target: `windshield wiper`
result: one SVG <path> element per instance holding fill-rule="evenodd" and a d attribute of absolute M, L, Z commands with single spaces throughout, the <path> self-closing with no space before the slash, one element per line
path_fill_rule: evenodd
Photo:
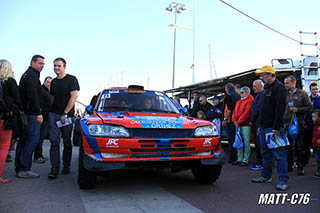
<path fill-rule="evenodd" d="M 115 108 L 117 112 L 118 110 L 121 111 L 129 111 L 129 108 L 125 107 L 117 106 L 110 106 L 106 107 L 103 107 L 103 111 L 115 111 Z"/>
<path fill-rule="evenodd" d="M 157 109 L 143 109 L 146 111 L 151 112 L 155 112 L 170 113 L 179 114 L 179 113 L 172 111 L 163 110 Z"/>

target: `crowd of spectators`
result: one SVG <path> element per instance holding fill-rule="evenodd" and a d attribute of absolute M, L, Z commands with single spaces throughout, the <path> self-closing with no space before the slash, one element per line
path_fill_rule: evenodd
<path fill-rule="evenodd" d="M 275 69 L 271 66 L 266 65 L 256 73 L 260 78 L 253 81 L 252 85 L 244 85 L 229 83 L 225 84 L 225 92 L 223 96 L 215 96 L 208 99 L 212 104 L 208 103 L 206 96 L 197 92 L 193 93 L 194 101 L 190 116 L 212 121 L 218 126 L 220 134 L 224 131 L 228 143 L 229 157 L 229 163 L 233 165 L 237 165 L 255 170 L 261 170 L 261 175 L 251 179 L 255 183 L 268 183 L 272 182 L 272 167 L 273 157 L 276 157 L 276 165 L 279 182 L 275 187 L 279 190 L 286 190 L 288 187 L 288 172 L 292 172 L 296 168 L 297 175 L 304 175 L 304 168 L 308 163 L 311 155 L 310 150 L 312 149 L 317 161 L 317 169 L 313 177 L 320 180 L 320 158 L 319 154 L 320 140 L 319 128 L 320 124 L 319 116 L 320 110 L 320 106 L 319 87 L 317 83 L 310 84 L 309 88 L 311 92 L 310 96 L 304 91 L 297 87 L 297 79 L 292 75 L 286 76 L 283 83 L 277 79 Z M 270 133 L 283 139 L 288 139 L 290 145 L 285 144 L 275 148 L 269 148 L 267 138 Z M 233 146 L 235 139 L 236 129 L 239 129 L 243 144 L 242 148 L 236 150 Z M 298 130 L 297 134 L 291 134 L 289 130 L 290 126 L 293 122 L 293 117 L 296 117 L 298 121 Z M 255 160 L 249 165 L 251 149 L 250 143 L 251 139 L 255 145 Z M 251 94 L 251 86 L 255 92 Z"/>
<path fill-rule="evenodd" d="M 60 173 L 60 137 L 62 136 L 64 145 L 63 156 L 63 167 L 61 174 L 65 175 L 70 173 L 70 164 L 72 152 L 71 139 L 72 122 L 66 122 L 67 118 L 73 120 L 74 114 L 74 107 L 78 92 L 80 88 L 76 77 L 66 73 L 66 61 L 62 58 L 56 58 L 53 63 L 54 67 L 54 72 L 57 76 L 56 78 L 46 77 L 42 86 L 40 80 L 40 75 L 45 65 L 45 58 L 40 55 L 34 55 L 31 60 L 30 65 L 21 78 L 18 85 L 15 79 L 12 67 L 10 62 L 6 60 L 0 60 L 0 79 L 1 83 L 0 104 L 0 118 L 1 122 L 0 127 L 0 183 L 8 183 L 12 181 L 2 176 L 4 162 L 12 162 L 12 155 L 8 148 L 12 151 L 16 143 L 15 154 L 15 173 L 17 178 L 39 178 L 40 174 L 32 170 L 32 162 L 39 163 L 44 163 L 49 159 L 43 155 L 42 148 L 43 139 L 49 139 L 51 143 L 50 152 L 50 161 L 52 167 L 47 177 L 53 179 L 58 177 Z M 59 121 L 60 127 L 57 126 Z"/>

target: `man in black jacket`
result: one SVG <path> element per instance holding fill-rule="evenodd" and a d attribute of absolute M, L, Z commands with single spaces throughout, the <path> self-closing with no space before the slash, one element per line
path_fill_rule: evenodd
<path fill-rule="evenodd" d="M 200 111 L 204 112 L 205 116 L 209 110 L 212 106 L 208 101 L 207 103 L 207 97 L 204 95 L 202 95 L 199 100 L 200 105 L 199 106 L 199 111 Z"/>
<path fill-rule="evenodd" d="M 224 119 L 222 123 L 222 126 L 224 126 L 226 131 L 228 143 L 228 147 L 230 155 L 229 158 L 229 164 L 230 162 L 233 166 L 234 165 L 238 164 L 237 159 L 237 151 L 233 146 L 233 144 L 235 140 L 235 132 L 236 130 L 233 122 L 232 121 L 232 115 L 237 101 L 241 99 L 241 96 L 237 93 L 235 91 L 235 85 L 230 82 L 225 85 L 225 97 L 224 102 L 225 106 L 225 112 Z"/>
<path fill-rule="evenodd" d="M 53 77 L 47 76 L 49 77 L 46 77 L 42 86 L 42 90 L 41 91 L 42 95 L 43 107 L 42 106 L 43 122 L 40 128 L 40 138 L 39 142 L 36 147 L 34 153 L 34 162 L 37 163 L 44 163 L 49 159 L 45 157 L 44 158 L 42 151 L 42 146 L 44 139 L 49 139 L 49 128 L 48 115 L 51 109 L 52 101 L 53 103 L 53 98 L 50 94 L 50 86 L 52 78 Z"/>
<path fill-rule="evenodd" d="M 200 103 L 199 102 L 199 92 L 194 92 L 193 95 L 193 104 L 191 117 L 195 117 L 195 118 L 197 117 L 197 113 L 199 110 Z"/>
<path fill-rule="evenodd" d="M 272 164 L 273 154 L 276 158 L 278 178 L 279 178 L 279 184 L 276 185 L 276 189 L 281 190 L 286 190 L 288 187 L 288 170 L 286 149 L 284 146 L 276 148 L 268 148 L 266 138 L 266 134 L 271 132 L 279 136 L 283 136 L 283 126 L 284 128 L 283 116 L 285 111 L 286 103 L 286 96 L 287 94 L 285 86 L 278 80 L 276 79 L 275 70 L 272 66 L 266 65 L 259 71 L 256 73 L 260 74 L 260 78 L 266 83 L 265 92 L 262 98 L 261 107 L 261 111 L 259 119 L 260 125 L 259 135 L 260 137 L 260 146 L 262 157 L 263 165 L 263 169 L 260 177 L 252 178 L 252 182 L 259 183 L 268 183 L 272 182 Z"/>
<path fill-rule="evenodd" d="M 39 140 L 40 132 L 40 126 L 43 120 L 41 109 L 41 84 L 39 79 L 41 70 L 42 71 L 45 64 L 43 56 L 39 55 L 32 56 L 31 65 L 27 70 L 22 76 L 20 80 L 20 93 L 22 100 L 23 108 L 27 118 L 28 122 L 28 126 L 27 130 L 28 134 L 27 139 L 19 141 L 17 147 L 16 151 L 15 166 L 16 176 L 20 178 L 37 178 L 41 176 L 39 174 L 31 171 L 32 161 L 32 156 L 35 148 Z"/>

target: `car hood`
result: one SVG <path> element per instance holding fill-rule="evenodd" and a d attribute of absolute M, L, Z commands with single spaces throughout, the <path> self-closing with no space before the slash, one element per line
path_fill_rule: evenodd
<path fill-rule="evenodd" d="M 140 113 L 127 112 L 123 113 L 96 113 L 97 116 L 95 116 L 91 119 L 89 118 L 87 119 L 88 123 L 97 123 L 99 117 L 100 123 L 101 121 L 105 124 L 121 125 L 127 128 L 152 128 L 175 129 L 179 129 L 184 128 L 189 129 L 193 129 L 199 126 L 214 125 L 212 122 L 196 119 L 178 114 L 158 113 Z"/>

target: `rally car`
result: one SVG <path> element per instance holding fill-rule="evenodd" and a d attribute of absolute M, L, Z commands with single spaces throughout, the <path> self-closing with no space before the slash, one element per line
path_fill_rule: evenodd
<path fill-rule="evenodd" d="M 79 149 L 78 184 L 81 189 L 90 189 L 95 187 L 96 183 L 96 175 L 104 174 L 107 171 L 128 168 L 139 168 L 143 167 L 183 169 L 190 168 L 194 177 L 199 183 L 208 184 L 215 182 L 218 178 L 220 174 L 222 166 L 226 161 L 226 156 L 222 150 L 216 125 L 212 122 L 196 119 L 183 115 L 183 109 L 178 109 L 171 99 L 164 92 L 146 90 L 141 86 L 130 86 L 127 88 L 114 88 L 103 90 L 99 95 L 93 105 L 87 108 L 87 115 L 81 121 L 81 138 Z"/>

